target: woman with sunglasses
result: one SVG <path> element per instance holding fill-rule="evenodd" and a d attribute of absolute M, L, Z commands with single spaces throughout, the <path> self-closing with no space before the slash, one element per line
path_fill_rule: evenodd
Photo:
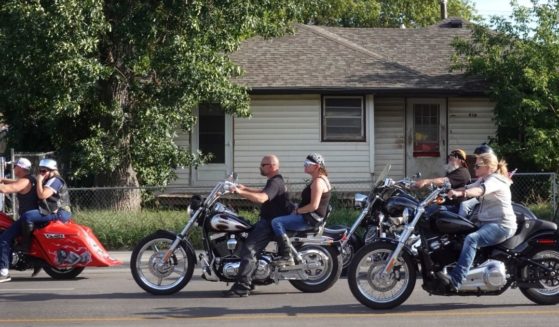
<path fill-rule="evenodd" d="M 480 226 L 478 230 L 466 236 L 461 253 L 456 266 L 448 276 L 439 271 L 438 276 L 454 290 L 458 290 L 463 280 L 467 274 L 474 260 L 477 248 L 485 247 L 501 243 L 515 234 L 517 228 L 516 219 L 512 206 L 510 186 L 512 182 L 508 176 L 507 163 L 503 160 L 499 161 L 494 153 L 484 153 L 477 156 L 474 168 L 478 180 L 464 188 L 450 190 L 447 194 L 449 198 L 461 197 L 468 198 L 479 197 L 480 209 L 478 216 Z"/>
<path fill-rule="evenodd" d="M 310 184 L 305 187 L 301 194 L 301 202 L 291 215 L 281 216 L 273 219 L 271 224 L 275 235 L 282 240 L 283 244 L 282 254 L 285 265 L 294 265 L 294 260 L 291 254 L 289 238 L 286 233 L 286 230 L 297 231 L 308 229 L 309 226 L 316 226 L 322 222 L 327 213 L 329 203 L 331 196 L 331 185 L 328 179 L 328 175 L 323 157 L 317 153 L 310 153 L 304 162 L 304 171 L 312 177 Z"/>
<path fill-rule="evenodd" d="M 37 182 L 36 190 L 39 201 L 39 209 L 26 212 L 21 218 L 28 223 L 34 223 L 49 222 L 55 220 L 66 222 L 71 218 L 70 203 L 69 195 L 66 183 L 59 174 L 56 161 L 52 159 L 42 159 L 39 164 L 39 173 L 36 178 Z"/>

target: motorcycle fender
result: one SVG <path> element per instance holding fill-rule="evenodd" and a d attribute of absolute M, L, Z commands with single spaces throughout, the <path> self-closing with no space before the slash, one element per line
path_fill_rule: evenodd
<path fill-rule="evenodd" d="M 123 264 L 118 260 L 112 258 L 94 234 L 91 228 L 72 222 L 63 223 L 59 221 L 54 221 L 44 227 L 34 231 L 33 235 L 42 250 L 41 256 L 36 247 L 32 246 L 32 251 L 31 255 L 40 257 L 42 256 L 51 266 L 60 268 L 92 266 L 99 267 L 113 266 Z"/>
<path fill-rule="evenodd" d="M 191 252 L 194 259 L 194 263 L 197 264 L 198 262 L 198 260 L 196 256 L 196 253 L 192 244 L 188 240 L 184 239 L 180 242 L 185 245 L 188 251 L 189 250 Z M 160 233 L 168 236 L 171 238 L 175 239 L 177 236 L 177 234 L 166 230 L 157 230 L 156 233 Z"/>
<path fill-rule="evenodd" d="M 559 248 L 559 230 L 557 231 L 544 231 L 531 236 L 531 237 L 523 242 L 514 249 L 514 252 L 521 253 L 525 252 L 530 251 L 535 248 L 545 246 L 549 246 L 555 248 Z"/>

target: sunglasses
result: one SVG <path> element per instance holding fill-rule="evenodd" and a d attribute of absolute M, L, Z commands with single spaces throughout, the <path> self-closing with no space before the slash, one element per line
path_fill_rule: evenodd
<path fill-rule="evenodd" d="M 307 168 L 315 165 L 319 165 L 318 164 L 309 160 L 305 160 L 304 163 L 304 167 Z"/>
<path fill-rule="evenodd" d="M 40 174 L 44 174 L 50 172 L 48 170 L 44 169 L 40 169 L 39 172 Z"/>
<path fill-rule="evenodd" d="M 486 167 L 486 165 L 481 164 L 481 165 L 476 163 L 474 166 L 474 169 L 478 169 L 482 167 Z"/>
<path fill-rule="evenodd" d="M 272 164 L 268 163 L 262 163 L 261 162 L 260 167 L 270 166 Z"/>

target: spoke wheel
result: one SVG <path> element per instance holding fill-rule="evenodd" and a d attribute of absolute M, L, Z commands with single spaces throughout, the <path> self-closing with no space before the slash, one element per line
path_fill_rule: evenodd
<path fill-rule="evenodd" d="M 298 251 L 303 259 L 303 270 L 309 278 L 305 280 L 290 280 L 290 283 L 299 290 L 305 292 L 322 292 L 330 288 L 339 278 L 341 274 L 343 263 L 341 254 L 338 254 L 333 248 L 329 247 L 317 246 L 312 245 L 303 247 Z"/>
<path fill-rule="evenodd" d="M 151 294 L 160 295 L 166 295 L 175 293 L 182 289 L 191 279 L 193 272 L 195 263 L 194 253 L 182 243 L 173 251 L 168 260 L 165 260 L 165 256 L 175 239 L 172 234 L 157 233 L 149 236 L 142 240 L 132 252 L 131 265 L 131 271 L 135 281 L 142 288 Z"/>
<path fill-rule="evenodd" d="M 387 262 L 395 249 L 395 245 L 381 242 L 375 242 L 364 247 L 357 253 L 349 268 L 348 275 L 348 281 L 352 294 L 363 304 L 373 309 L 387 309 L 395 307 L 404 302 L 411 294 L 415 285 L 416 277 L 416 270 L 415 265 L 412 259 L 406 252 L 402 252 L 391 272 L 383 275 L 383 271 Z"/>
<path fill-rule="evenodd" d="M 534 280 L 537 279 L 544 288 L 520 288 L 521 292 L 529 299 L 537 304 L 548 305 L 559 303 L 559 251 L 554 249 L 546 249 L 544 250 L 536 251 L 532 258 L 536 262 L 551 270 L 550 271 L 533 265 L 529 265 L 523 268 L 521 272 L 522 279 Z"/>

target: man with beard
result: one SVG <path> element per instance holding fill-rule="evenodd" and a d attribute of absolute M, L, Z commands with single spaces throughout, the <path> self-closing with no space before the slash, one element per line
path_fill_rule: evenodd
<path fill-rule="evenodd" d="M 414 187 L 421 188 L 431 184 L 432 184 L 438 187 L 443 186 L 446 182 L 450 183 L 452 189 L 454 189 L 463 187 L 471 182 L 471 176 L 467 167 L 466 158 L 466 152 L 461 149 L 454 149 L 448 156 L 448 163 L 445 165 L 447 173 L 444 177 L 440 177 L 429 179 L 421 179 L 416 181 Z M 460 204 L 465 198 L 456 198 L 452 199 L 447 199 L 445 206 L 449 211 L 458 212 Z"/>
<path fill-rule="evenodd" d="M 240 185 L 232 189 L 233 192 L 250 201 L 256 203 L 261 204 L 260 219 L 254 226 L 248 237 L 244 243 L 240 253 L 241 259 L 237 280 L 233 286 L 224 294 L 227 296 L 239 296 L 244 297 L 248 296 L 252 287 L 252 276 L 256 268 L 257 259 L 262 250 L 265 248 L 274 235 L 271 225 L 271 220 L 276 217 L 290 214 L 294 207 L 289 200 L 289 196 L 283 178 L 279 173 L 279 159 L 274 155 L 267 155 L 262 158 L 260 166 L 260 175 L 267 177 L 267 183 L 263 189 L 255 189 Z"/>

